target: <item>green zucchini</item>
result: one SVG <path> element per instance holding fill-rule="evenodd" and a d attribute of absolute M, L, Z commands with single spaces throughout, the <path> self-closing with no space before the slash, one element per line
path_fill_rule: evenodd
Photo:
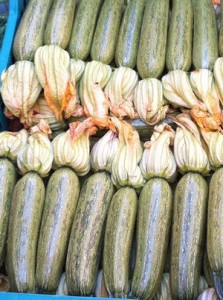
<path fill-rule="evenodd" d="M 10 210 L 10 206 L 13 190 L 17 180 L 17 173 L 15 167 L 11 161 L 6 158 L 0 158 L 0 267 L 1 267 L 4 259 L 6 247 L 6 243 L 7 233 L 9 218 Z"/>
<path fill-rule="evenodd" d="M 158 78 L 161 76 L 165 66 L 166 47 L 167 39 L 168 20 L 169 4 L 169 0 L 151 0 L 146 3 L 143 19 L 138 51 L 137 60 L 137 69 L 141 78 Z"/>
<path fill-rule="evenodd" d="M 108 64 L 113 60 L 115 53 L 115 48 L 118 36 L 119 29 L 122 15 L 124 7 L 124 0 L 105 0 L 103 4 L 97 24 L 95 32 L 93 39 L 91 50 L 91 56 L 92 60 L 98 61 L 103 63 Z"/>
<path fill-rule="evenodd" d="M 155 178 L 148 181 L 142 190 L 139 199 L 139 204 L 137 218 L 137 224 L 136 241 L 137 245 L 136 254 L 136 261 L 133 276 L 131 290 L 131 295 L 133 298 L 146 299 L 151 299 L 156 293 L 160 285 L 164 268 L 169 237 L 172 213 L 172 192 L 170 187 L 166 180 L 159 178 Z"/>
<path fill-rule="evenodd" d="M 131 0 L 128 4 L 123 17 L 119 33 L 117 46 L 115 52 L 115 57 L 116 65 L 125 67 L 134 68 L 136 64 L 138 47 L 141 28 L 143 15 L 145 4 L 145 0 Z"/>
<path fill-rule="evenodd" d="M 29 172 L 21 178 L 16 184 L 13 192 L 10 211 L 7 246 L 6 261 L 6 267 L 10 282 L 11 291 L 35 293 L 35 276 L 36 252 L 43 207 L 45 196 L 45 188 L 41 178 L 37 173 Z"/>
<path fill-rule="evenodd" d="M 213 69 L 214 64 L 218 56 L 218 38 L 217 23 L 215 14 L 213 6 L 211 0 L 197 0 L 193 2 L 194 8 L 194 25 L 193 48 L 193 64 L 196 69 Z"/>
<path fill-rule="evenodd" d="M 220 23 L 219 38 L 219 53 L 222 58 L 223 54 L 223 1 L 221 0 L 221 14 Z"/>
<path fill-rule="evenodd" d="M 116 298 L 127 298 L 129 287 L 129 268 L 131 248 L 137 209 L 137 196 L 135 190 L 130 187 L 123 187 L 114 194 L 109 208 L 106 225 L 103 254 L 103 268 L 105 284 L 109 294 Z"/>
<path fill-rule="evenodd" d="M 65 50 L 69 42 L 72 28 L 75 10 L 75 0 L 54 0 L 53 5 L 48 18 L 47 23 L 44 34 L 44 44 L 49 45 L 53 44 L 59 46 Z"/>
<path fill-rule="evenodd" d="M 46 1 L 44 0 L 29 0 L 27 6 L 20 22 L 14 39 L 13 46 L 13 54 L 16 61 L 22 60 L 26 60 L 33 61 L 35 53 L 38 48 L 43 45 L 44 33 L 47 21 L 51 6 L 53 1 L 51 0 Z"/>
<path fill-rule="evenodd" d="M 168 37 L 167 47 L 166 62 L 167 69 L 170 71 L 174 70 L 178 70 L 189 71 L 191 66 L 192 60 L 192 46 L 193 14 L 193 6 L 191 0 L 173 0 L 173 6 L 171 19 L 169 28 Z"/>
<path fill-rule="evenodd" d="M 171 242 L 171 257 L 170 280 L 171 288 L 174 299 L 196 299 L 199 292 L 199 279 L 201 268 L 203 247 L 204 245 L 206 216 L 207 200 L 207 195 L 208 191 L 207 184 L 203 177 L 199 174 L 190 172 L 183 176 L 178 183 L 175 191 L 174 200 L 174 212 Z"/>
<path fill-rule="evenodd" d="M 207 281 L 209 287 L 214 287 L 214 282 L 213 273 L 210 268 L 210 264 L 208 258 L 207 252 L 206 249 L 204 254 L 203 261 L 203 273 L 206 280 L 206 283 Z"/>
<path fill-rule="evenodd" d="M 78 5 L 77 10 L 75 17 L 73 26 L 71 36 L 68 47 L 68 51 L 71 57 L 74 58 L 84 60 L 89 56 L 93 37 L 96 25 L 97 19 L 101 5 L 102 0 L 81 0 L 80 4 Z"/>
<path fill-rule="evenodd" d="M 113 195 L 114 188 L 109 173 L 104 172 L 94 174 L 85 181 L 81 189 L 80 195 L 77 206 L 71 232 L 68 250 L 66 265 L 67 286 L 69 294 L 80 295 L 90 295 L 94 293 L 97 277 L 100 256 L 102 248 L 102 240 L 106 217 L 109 205 Z"/>
<path fill-rule="evenodd" d="M 55 171 L 51 176 L 47 185 L 45 202 L 44 206 L 39 238 L 38 243 L 36 270 L 36 283 L 37 287 L 40 292 L 49 292 L 54 293 L 58 286 L 63 270 L 65 263 L 67 249 L 73 220 L 80 190 L 78 177 L 73 170 L 64 167 Z"/>

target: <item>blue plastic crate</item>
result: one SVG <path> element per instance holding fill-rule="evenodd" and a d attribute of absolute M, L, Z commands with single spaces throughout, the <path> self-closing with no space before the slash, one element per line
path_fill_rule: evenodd
<path fill-rule="evenodd" d="M 107 299 L 109 298 L 104 298 L 88 297 L 70 296 L 49 295 L 37 294 L 33 294 L 15 293 L 1 293 L 0 291 L 0 299 L 3 300 L 86 300 L 103 299 Z"/>

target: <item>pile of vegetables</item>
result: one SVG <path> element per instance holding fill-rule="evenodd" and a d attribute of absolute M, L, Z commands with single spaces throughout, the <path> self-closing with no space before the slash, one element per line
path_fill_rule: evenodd
<path fill-rule="evenodd" d="M 4 112 L 13 130 L 0 132 L 0 291 L 49 294 L 141 299 L 223 299 L 223 247 L 222 236 L 223 184 L 223 1 L 199 0 L 79 0 L 29 0 L 17 30 L 13 43 L 14 63 L 1 73 L 1 95 L 4 105 Z"/>

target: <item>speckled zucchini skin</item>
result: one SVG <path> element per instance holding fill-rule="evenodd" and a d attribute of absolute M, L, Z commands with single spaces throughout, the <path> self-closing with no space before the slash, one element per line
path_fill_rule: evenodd
<path fill-rule="evenodd" d="M 27 6 L 20 22 L 14 39 L 13 48 L 13 53 L 15 60 L 19 61 L 20 60 L 25 60 L 34 61 L 34 55 L 36 51 L 39 47 L 43 45 L 44 33 L 51 6 L 53 2 L 52 0 L 43 1 L 45 0 L 29 0 Z"/>
<path fill-rule="evenodd" d="M 165 65 L 166 51 L 168 20 L 169 4 L 169 0 L 151 0 L 147 1 L 144 12 L 143 20 L 140 38 L 137 59 L 137 69 L 141 78 L 159 78 L 164 70 Z"/>
<path fill-rule="evenodd" d="M 171 246 L 171 258 L 170 281 L 171 288 L 174 299 L 196 299 L 199 292 L 199 279 L 201 268 L 203 250 L 206 226 L 205 228 L 206 220 L 207 198 L 208 189 L 207 184 L 203 177 L 199 174 L 190 172 L 183 176 L 178 183 L 174 195 L 174 213 L 172 229 Z"/>
<path fill-rule="evenodd" d="M 96 25 L 97 19 L 100 9 L 102 0 L 81 0 L 77 8 L 77 12 L 76 13 L 72 30 L 71 36 L 68 47 L 68 51 L 71 57 L 74 58 L 84 60 L 89 56 L 93 37 Z"/>
<path fill-rule="evenodd" d="M 10 206 L 13 190 L 17 180 L 17 173 L 15 167 L 11 161 L 6 158 L 0 158 L 0 267 L 1 267 L 4 259 L 5 253 L 7 233 L 9 220 L 10 210 Z"/>
<path fill-rule="evenodd" d="M 38 243 L 37 257 L 36 274 L 36 284 L 39 291 L 42 292 L 55 293 L 60 280 L 65 262 L 70 234 L 79 194 L 80 187 L 78 178 L 74 171 L 68 168 L 64 167 L 55 171 L 51 176 L 47 185 L 45 202 L 44 206 L 39 238 Z"/>
<path fill-rule="evenodd" d="M 75 1 L 77 0 L 54 0 L 53 5 L 51 9 L 45 30 L 44 35 L 44 44 L 49 45 L 53 44 L 59 46 L 65 50 L 69 42 L 72 28 L 75 10 Z"/>
<path fill-rule="evenodd" d="M 172 192 L 170 187 L 166 180 L 159 178 L 155 178 L 148 181 L 142 190 L 139 199 L 139 204 L 137 216 L 137 223 L 136 242 L 137 246 L 136 253 L 136 261 L 133 276 L 131 290 L 131 297 L 139 299 L 152 299 L 160 285 L 164 268 L 166 255 L 172 218 Z"/>
<path fill-rule="evenodd" d="M 217 23 L 213 6 L 211 0 L 197 0 L 193 2 L 194 10 L 194 25 L 193 48 L 193 64 L 196 69 L 202 69 L 200 68 L 209 69 L 213 69 L 214 64 L 218 56 L 218 40 Z"/>
<path fill-rule="evenodd" d="M 103 63 L 108 64 L 112 61 L 115 55 L 115 49 L 117 41 L 119 29 L 125 1 L 123 0 L 105 0 L 103 4 L 97 24 L 95 32 L 93 39 L 91 50 L 91 56 L 92 60 L 98 61 Z"/>
<path fill-rule="evenodd" d="M 130 187 L 123 187 L 114 194 L 109 208 L 106 226 L 103 255 L 103 266 L 105 285 L 110 294 L 115 298 L 127 298 L 129 287 L 129 269 L 131 249 L 133 235 L 137 210 L 137 201 L 138 203 L 137 195 L 134 189 Z"/>
<path fill-rule="evenodd" d="M 192 55 L 193 19 L 193 6 L 191 0 L 173 0 L 173 6 L 170 25 L 169 27 L 167 47 L 166 65 L 168 70 L 170 71 L 174 70 L 178 70 L 189 71 L 191 66 L 192 60 Z"/>
<path fill-rule="evenodd" d="M 41 178 L 37 173 L 29 172 L 21 178 L 16 184 L 14 189 L 11 203 L 7 245 L 6 262 L 6 267 L 10 283 L 10 290 L 18 292 L 24 292 L 35 293 L 35 279 L 36 257 L 37 245 L 44 201 L 45 197 L 45 188 Z"/>
<path fill-rule="evenodd" d="M 203 259 L 203 272 L 205 279 L 208 284 L 209 287 L 214 287 L 214 282 L 213 273 L 210 268 L 210 264 L 208 258 L 207 251 L 205 251 Z"/>
<path fill-rule="evenodd" d="M 129 2 L 125 11 L 121 24 L 120 30 L 118 36 L 118 41 L 117 46 L 115 52 L 115 57 L 116 65 L 125 67 L 134 68 L 136 64 L 137 58 L 137 54 L 139 42 L 140 34 L 142 23 L 143 15 L 145 4 L 145 0 L 135 0 Z"/>
<path fill-rule="evenodd" d="M 89 177 L 85 182 L 81 189 L 80 195 L 72 227 L 68 250 L 66 265 L 66 275 L 69 294 L 76 295 L 90 295 L 94 293 L 97 277 L 100 256 L 102 248 L 102 240 L 106 217 L 109 205 L 113 195 L 114 188 L 109 174 L 105 172 L 99 172 Z"/>

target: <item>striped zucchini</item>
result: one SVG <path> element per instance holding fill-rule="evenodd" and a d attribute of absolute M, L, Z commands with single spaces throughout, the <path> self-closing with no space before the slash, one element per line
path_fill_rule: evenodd
<path fill-rule="evenodd" d="M 137 225 L 136 240 L 137 244 L 136 259 L 132 282 L 131 293 L 133 298 L 146 299 L 152 299 L 160 285 L 164 268 L 165 261 L 167 250 L 172 214 L 172 192 L 170 187 L 166 180 L 159 178 L 155 178 L 148 181 L 142 190 L 139 199 L 139 205 L 137 217 Z"/>
<path fill-rule="evenodd" d="M 175 191 L 174 200 L 174 213 L 171 244 L 171 259 L 170 280 L 171 288 L 174 299 L 194 299 L 198 296 L 199 290 L 199 279 L 201 267 L 203 246 L 204 243 L 207 201 L 207 183 L 200 174 L 190 172 L 183 176 L 178 183 Z"/>
<path fill-rule="evenodd" d="M 51 176 L 47 185 L 45 202 L 44 206 L 39 238 L 38 243 L 36 273 L 36 283 L 37 287 L 40 292 L 55 292 L 57 288 L 63 271 L 70 234 L 72 224 L 80 190 L 78 177 L 71 169 L 64 167 L 55 171 Z"/>
<path fill-rule="evenodd" d="M 137 209 L 137 196 L 135 190 L 130 187 L 123 187 L 114 194 L 109 208 L 106 226 L 103 255 L 103 268 L 105 284 L 108 291 L 115 298 L 127 298 L 129 287 L 128 280 L 129 282 L 129 268 L 131 248 Z"/>
<path fill-rule="evenodd" d="M 15 167 L 11 161 L 5 158 L 1 158 L 0 161 L 0 267 L 1 267 L 4 259 L 5 253 L 8 224 L 9 221 L 10 207 L 11 200 L 14 186 L 15 186 L 17 178 L 17 173 Z"/>
<path fill-rule="evenodd" d="M 71 36 L 68 47 L 68 51 L 71 57 L 74 58 L 84 60 L 89 56 L 93 37 L 96 25 L 97 19 L 101 5 L 102 0 L 81 0 L 80 4 L 78 5 L 77 10 L 75 17 L 73 26 Z"/>
<path fill-rule="evenodd" d="M 46 27 L 44 34 L 44 44 L 49 45 L 53 44 L 59 46 L 65 50 L 69 42 L 73 23 L 75 8 L 75 0 L 54 0 L 52 8 L 50 12 Z"/>
<path fill-rule="evenodd" d="M 131 0 L 128 4 L 123 17 L 120 29 L 117 46 L 115 52 L 115 57 L 116 65 L 125 67 L 134 68 L 136 64 L 138 47 L 141 28 L 143 15 L 145 4 L 145 0 Z"/>
<path fill-rule="evenodd" d="M 91 49 L 91 56 L 92 60 L 95 60 L 103 63 L 108 64 L 113 60 L 115 53 L 115 48 L 116 44 L 122 15 L 124 7 L 124 0 L 105 0 L 99 17 L 94 36 Z"/>
<path fill-rule="evenodd" d="M 166 64 L 168 71 L 177 70 L 189 71 L 191 66 L 192 60 L 192 40 L 193 18 L 193 8 L 191 0 L 173 0 L 173 6 L 171 19 L 168 36 L 167 49 Z"/>
<path fill-rule="evenodd" d="M 217 23 L 213 6 L 211 0 L 197 0 L 193 2 L 194 8 L 194 16 L 196 16 L 194 19 L 194 25 L 193 48 L 193 64 L 195 68 L 200 69 L 204 68 L 205 69 L 213 69 L 214 64 L 218 56 L 218 40 Z"/>
<path fill-rule="evenodd" d="M 11 203 L 7 245 L 6 262 L 6 267 L 10 282 L 11 291 L 26 292 L 32 293 L 35 292 L 35 274 L 36 254 L 39 231 L 40 226 L 45 195 L 45 188 L 41 178 L 37 173 L 29 172 L 21 178 L 16 184 L 14 189 Z"/>
<path fill-rule="evenodd" d="M 169 4 L 169 0 L 151 0 L 146 3 L 144 14 L 139 44 L 137 59 L 137 69 L 141 78 L 156 78 L 160 77 L 164 69 L 165 65 L 166 48 L 167 38 L 168 20 Z"/>
<path fill-rule="evenodd" d="M 205 251 L 203 259 L 203 272 L 205 279 L 208 284 L 209 287 L 214 287 L 214 282 L 213 273 L 210 268 L 210 264 L 208 258 L 207 251 Z"/>
<path fill-rule="evenodd" d="M 221 16 L 220 23 L 219 38 L 219 53 L 222 58 L 223 54 L 223 1 L 221 0 Z"/>
<path fill-rule="evenodd" d="M 44 33 L 49 13 L 53 0 L 44 1 L 46 0 L 29 0 L 27 6 L 20 22 L 14 39 L 13 48 L 13 53 L 15 60 L 19 61 L 20 60 L 28 60 L 33 61 L 35 53 L 38 48 L 43 45 Z"/>
<path fill-rule="evenodd" d="M 102 245 L 103 232 L 107 213 L 110 202 L 113 195 L 114 188 L 109 174 L 105 172 L 100 172 L 93 175 L 87 179 L 81 189 L 80 195 L 72 227 L 68 250 L 66 265 L 67 286 L 69 294 L 80 295 L 90 295 L 94 293 L 95 288 Z"/>

